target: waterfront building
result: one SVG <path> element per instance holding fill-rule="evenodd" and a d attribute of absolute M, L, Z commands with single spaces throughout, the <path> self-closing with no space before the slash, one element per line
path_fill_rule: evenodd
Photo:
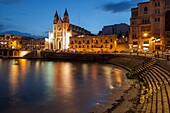
<path fill-rule="evenodd" d="M 124 37 L 128 36 L 129 30 L 130 30 L 130 26 L 124 23 L 119 23 L 121 24 L 117 24 L 105 26 L 102 28 L 102 34 L 105 35 L 117 34 L 119 36 L 120 34 L 123 38 L 124 35 Z"/>
<path fill-rule="evenodd" d="M 10 36 L 6 35 L 7 36 L 2 35 L 1 37 L 0 35 L 0 49 L 4 49 L 8 48 L 8 44 L 10 39 Z"/>
<path fill-rule="evenodd" d="M 51 32 L 49 29 L 48 34 L 48 39 L 46 39 L 47 43 L 49 44 L 48 47 L 49 50 L 64 50 L 69 48 L 70 39 L 68 39 L 72 36 L 83 35 L 87 35 L 91 34 L 91 33 L 83 28 L 80 27 L 72 24 L 70 22 L 69 15 L 67 11 L 67 10 L 66 8 L 63 19 L 61 19 L 58 15 L 57 10 L 54 17 L 53 25 L 53 29 Z"/>
<path fill-rule="evenodd" d="M 138 3 L 136 8 L 132 8 L 131 11 L 130 26 L 129 45 L 130 49 L 133 50 L 141 51 L 146 50 L 159 50 L 164 51 L 168 49 L 170 49 L 170 1 L 168 0 L 149 0 L 151 1 Z"/>
<path fill-rule="evenodd" d="M 98 53 L 105 52 L 113 52 L 117 50 L 117 35 L 113 34 L 111 35 L 99 35 L 95 36 L 89 35 L 82 35 L 75 37 L 70 37 L 70 39 L 69 50 L 75 52 L 75 51 L 78 52 L 94 52 Z"/>
<path fill-rule="evenodd" d="M 0 49 L 21 49 L 21 45 L 20 42 L 22 38 L 22 36 L 14 36 L 9 34 L 5 34 L 1 36 L 0 37 Z"/>
<path fill-rule="evenodd" d="M 21 49 L 24 50 L 45 50 L 45 46 L 46 42 L 45 43 L 45 38 L 35 39 L 36 38 L 23 37 L 21 41 L 22 47 Z"/>
<path fill-rule="evenodd" d="M 22 47 L 21 42 L 22 36 L 12 36 L 12 34 L 8 44 L 8 48 L 15 49 L 21 49 Z"/>

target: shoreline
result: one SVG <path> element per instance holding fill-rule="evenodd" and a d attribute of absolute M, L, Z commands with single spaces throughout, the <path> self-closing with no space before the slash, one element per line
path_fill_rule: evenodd
<path fill-rule="evenodd" d="M 91 109 L 89 113 L 124 113 L 129 111 L 130 112 L 135 111 L 137 106 L 137 103 L 139 99 L 140 89 L 139 81 L 134 79 L 128 79 L 125 74 L 124 76 L 125 78 L 123 83 L 122 84 L 121 88 L 118 87 L 110 91 L 110 92 L 106 97 L 104 100 L 106 102 L 97 102 L 95 106 Z"/>

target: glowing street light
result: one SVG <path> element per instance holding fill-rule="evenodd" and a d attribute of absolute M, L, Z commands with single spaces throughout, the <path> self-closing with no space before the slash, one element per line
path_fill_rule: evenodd
<path fill-rule="evenodd" d="M 148 36 L 148 33 L 144 33 L 143 36 L 146 37 Z"/>

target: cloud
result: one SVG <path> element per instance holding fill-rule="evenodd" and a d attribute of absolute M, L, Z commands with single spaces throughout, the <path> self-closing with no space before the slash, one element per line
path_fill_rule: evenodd
<path fill-rule="evenodd" d="M 112 3 L 114 2 L 106 4 L 102 6 L 101 7 L 102 10 L 108 12 L 115 13 L 120 12 L 124 12 L 128 11 L 133 7 L 137 6 L 138 3 L 142 1 L 136 0 L 126 0 L 116 3 Z M 147 0 L 142 0 L 145 1 Z"/>
<path fill-rule="evenodd" d="M 22 0 L 0 0 L 0 4 L 7 4 L 7 5 L 11 4 L 15 4 L 20 2 Z"/>

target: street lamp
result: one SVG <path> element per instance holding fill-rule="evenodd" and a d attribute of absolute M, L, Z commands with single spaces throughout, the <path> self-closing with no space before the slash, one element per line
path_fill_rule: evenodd
<path fill-rule="evenodd" d="M 148 36 L 148 33 L 144 33 L 143 36 L 146 37 Z"/>

